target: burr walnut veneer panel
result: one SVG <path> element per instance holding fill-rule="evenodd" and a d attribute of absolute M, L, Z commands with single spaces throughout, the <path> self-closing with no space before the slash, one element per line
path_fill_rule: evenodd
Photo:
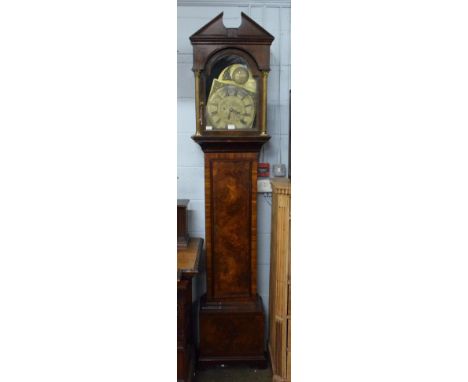
<path fill-rule="evenodd" d="M 208 299 L 254 299 L 256 294 L 256 262 L 256 183 L 257 155 L 253 153 L 205 153 L 206 200 L 207 250 Z"/>

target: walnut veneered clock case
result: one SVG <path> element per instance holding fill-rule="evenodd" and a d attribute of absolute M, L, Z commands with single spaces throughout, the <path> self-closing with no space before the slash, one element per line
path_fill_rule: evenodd
<path fill-rule="evenodd" d="M 221 13 L 190 37 L 193 48 L 193 69 L 195 77 L 196 130 L 193 138 L 201 147 L 204 153 L 205 169 L 205 228 L 207 291 L 200 301 L 199 320 L 200 330 L 199 363 L 251 362 L 259 366 L 266 366 L 265 345 L 265 316 L 261 299 L 257 292 L 257 176 L 258 154 L 263 144 L 270 138 L 267 133 L 267 87 L 270 59 L 270 47 L 274 37 L 242 12 L 240 28 L 225 28 Z"/>

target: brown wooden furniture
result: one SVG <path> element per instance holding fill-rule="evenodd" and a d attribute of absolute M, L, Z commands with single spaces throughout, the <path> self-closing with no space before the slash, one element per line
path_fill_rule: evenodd
<path fill-rule="evenodd" d="M 203 239 L 199 238 L 190 238 L 187 248 L 178 248 L 177 253 L 177 266 L 178 270 L 177 287 L 177 381 L 182 382 L 192 381 L 195 359 L 195 348 L 192 300 L 192 278 L 198 274 L 200 261 L 202 255 Z"/>
<path fill-rule="evenodd" d="M 187 248 L 189 242 L 188 227 L 188 220 L 187 207 L 189 203 L 189 199 L 178 199 L 177 202 L 177 248 Z"/>
<path fill-rule="evenodd" d="M 270 312 L 269 319 L 269 351 L 273 374 L 273 381 L 284 382 L 291 382 L 291 273 L 290 210 L 291 203 L 290 201 L 291 191 L 289 179 L 280 178 L 271 180 L 273 194 L 272 199 L 271 249 L 270 256 L 270 279 L 269 308 Z"/>
<path fill-rule="evenodd" d="M 263 144 L 270 138 L 266 132 L 266 100 L 270 53 L 270 46 L 274 37 L 242 12 L 242 22 L 239 28 L 225 28 L 220 14 L 190 37 L 194 53 L 193 70 L 195 74 L 196 132 L 192 138 L 199 144 L 204 152 L 205 166 L 205 215 L 207 290 L 200 303 L 200 331 L 199 364 L 249 362 L 261 367 L 266 367 L 264 328 L 265 317 L 261 299 L 257 292 L 257 208 L 256 203 L 258 154 Z M 216 72 L 234 63 L 247 66 L 257 84 L 258 95 L 255 121 L 251 129 L 228 129 L 215 131 L 206 127 L 205 111 L 210 84 Z M 228 108 L 229 113 L 238 113 L 232 103 Z"/>

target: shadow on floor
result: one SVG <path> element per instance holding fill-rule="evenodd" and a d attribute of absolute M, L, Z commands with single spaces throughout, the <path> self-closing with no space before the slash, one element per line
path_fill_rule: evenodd
<path fill-rule="evenodd" d="M 255 369 L 254 367 L 244 366 L 226 366 L 225 367 L 217 366 L 200 370 L 196 370 L 195 373 L 194 382 L 271 382 L 272 378 L 272 372 L 270 368 L 262 369 Z"/>

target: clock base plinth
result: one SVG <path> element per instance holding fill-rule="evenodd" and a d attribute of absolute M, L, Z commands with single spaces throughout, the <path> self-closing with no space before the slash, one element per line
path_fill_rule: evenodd
<path fill-rule="evenodd" d="M 223 302 L 207 302 L 206 295 L 201 298 L 199 321 L 200 325 L 200 343 L 198 363 L 201 367 L 210 365 L 223 364 L 237 364 L 241 363 L 263 368 L 267 367 L 267 360 L 264 343 L 264 329 L 265 317 L 261 298 L 257 295 L 253 301 Z"/>

